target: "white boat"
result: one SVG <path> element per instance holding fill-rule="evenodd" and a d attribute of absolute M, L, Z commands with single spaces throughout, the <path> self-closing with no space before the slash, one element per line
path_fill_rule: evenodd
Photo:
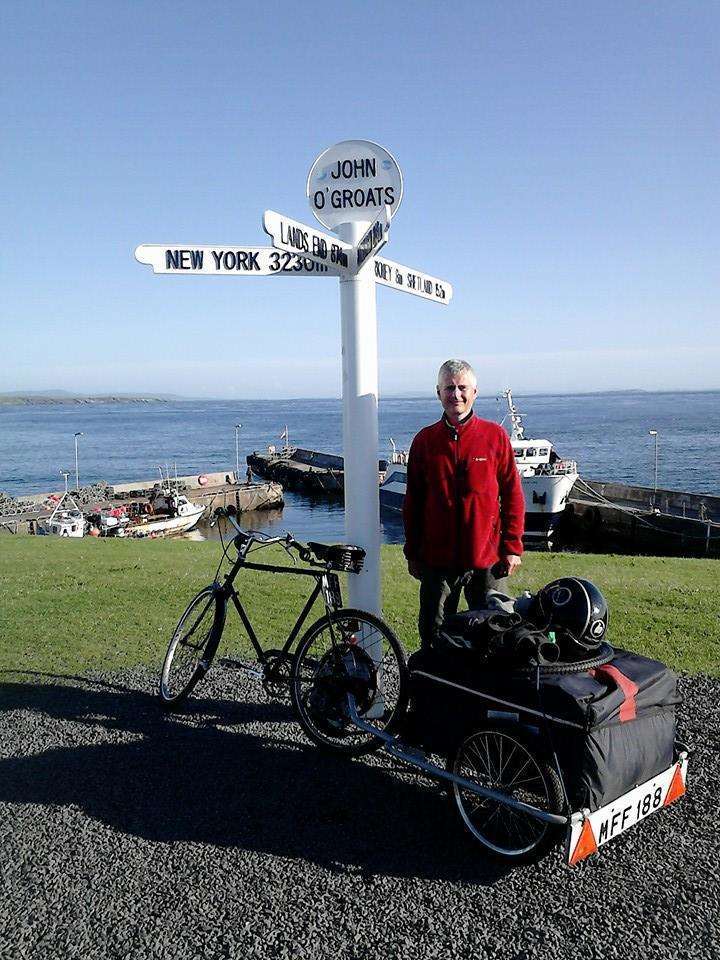
<path fill-rule="evenodd" d="M 152 537 L 184 533 L 192 529 L 205 511 L 205 506 L 191 501 L 172 487 L 172 481 L 156 487 L 152 492 L 148 501 L 127 503 L 124 507 L 104 508 L 97 512 L 88 515 L 91 534 L 103 537 Z"/>
<path fill-rule="evenodd" d="M 205 511 L 205 506 L 191 501 L 185 496 L 167 488 L 153 491 L 148 504 L 150 510 L 130 518 L 130 522 L 119 530 L 117 536 L 142 537 L 184 533 L 192 529 Z"/>
<path fill-rule="evenodd" d="M 506 400 L 511 424 L 510 437 L 522 483 L 526 506 L 525 529 L 524 539 L 531 542 L 551 542 L 553 534 L 563 513 L 571 490 L 578 477 L 576 461 L 560 459 L 549 439 L 525 439 L 522 417 L 513 403 L 511 391 L 507 388 L 501 396 Z"/>
<path fill-rule="evenodd" d="M 501 396 L 506 400 L 511 424 L 510 437 L 519 473 L 521 478 L 526 507 L 524 538 L 527 542 L 550 545 L 554 532 L 563 513 L 572 487 L 578 477 L 576 461 L 560 459 L 550 441 L 546 439 L 530 439 L 525 437 L 522 417 L 513 403 L 511 391 L 507 389 Z M 406 491 L 408 452 L 398 451 L 391 438 L 392 454 L 380 492 L 380 503 L 383 508 L 401 511 Z"/>
<path fill-rule="evenodd" d="M 86 528 L 86 523 L 83 513 L 71 495 L 66 491 L 55 506 L 49 518 L 38 520 L 38 533 L 43 534 L 54 535 L 66 538 L 80 538 L 84 536 Z"/>

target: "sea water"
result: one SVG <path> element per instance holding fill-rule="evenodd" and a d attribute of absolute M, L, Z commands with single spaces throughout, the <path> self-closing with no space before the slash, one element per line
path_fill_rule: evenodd
<path fill-rule="evenodd" d="M 83 432 L 78 441 L 80 484 L 105 480 L 110 483 L 159 479 L 159 468 L 183 475 L 235 470 L 235 424 L 240 423 L 240 472 L 244 475 L 246 454 L 285 443 L 281 436 L 287 426 L 290 444 L 335 453 L 342 453 L 342 411 L 339 399 L 301 399 L 297 400 L 179 401 L 174 402 L 0 406 L 0 490 L 14 496 L 62 489 L 61 470 L 67 470 L 74 486 L 74 433 Z M 561 457 L 576 459 L 581 477 L 654 485 L 655 441 L 648 430 L 658 431 L 658 483 L 659 487 L 720 495 L 720 391 L 689 393 L 612 393 L 569 396 L 515 396 L 516 405 L 524 416 L 526 437 L 551 440 Z M 298 538 L 343 539 L 342 500 L 311 499 L 288 491 L 283 513 L 254 514 L 252 523 L 276 533 L 289 528 Z M 435 397 L 381 398 L 379 411 L 380 456 L 389 456 L 391 436 L 399 449 L 407 449 L 416 431 L 437 419 L 442 411 Z M 504 402 L 485 397 L 477 399 L 475 409 L 480 417 L 501 421 L 506 412 Z M 398 517 L 382 516 L 385 543 L 403 539 Z"/>

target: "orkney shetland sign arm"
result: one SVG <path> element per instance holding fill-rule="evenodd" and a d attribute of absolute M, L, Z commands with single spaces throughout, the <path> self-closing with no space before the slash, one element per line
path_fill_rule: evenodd
<path fill-rule="evenodd" d="M 374 263 L 374 273 L 375 281 L 385 286 L 421 297 L 444 305 L 448 305 L 453 295 L 453 289 L 450 283 L 414 269 L 380 257 L 376 257 Z"/>

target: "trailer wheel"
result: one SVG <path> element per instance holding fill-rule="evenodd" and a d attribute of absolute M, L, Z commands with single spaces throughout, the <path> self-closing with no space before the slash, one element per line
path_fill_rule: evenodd
<path fill-rule="evenodd" d="M 540 743 L 520 728 L 493 727 L 474 731 L 463 740 L 448 765 L 449 770 L 458 776 L 550 813 L 561 814 L 565 804 L 563 787 L 557 771 L 545 758 Z M 524 862 L 538 859 L 559 841 L 561 828 L 515 810 L 499 801 L 482 797 L 453 782 L 452 793 L 458 813 L 466 828 L 480 843 L 489 856 L 508 862 Z"/>

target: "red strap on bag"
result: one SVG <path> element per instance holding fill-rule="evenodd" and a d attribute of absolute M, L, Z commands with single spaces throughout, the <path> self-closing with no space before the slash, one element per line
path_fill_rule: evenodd
<path fill-rule="evenodd" d="M 606 664 L 590 671 L 592 676 L 603 675 L 609 678 L 614 682 L 624 695 L 624 700 L 620 708 L 619 714 L 619 718 L 622 723 L 636 718 L 636 703 L 635 698 L 639 688 L 631 679 L 626 676 L 615 666 L 611 664 Z"/>

